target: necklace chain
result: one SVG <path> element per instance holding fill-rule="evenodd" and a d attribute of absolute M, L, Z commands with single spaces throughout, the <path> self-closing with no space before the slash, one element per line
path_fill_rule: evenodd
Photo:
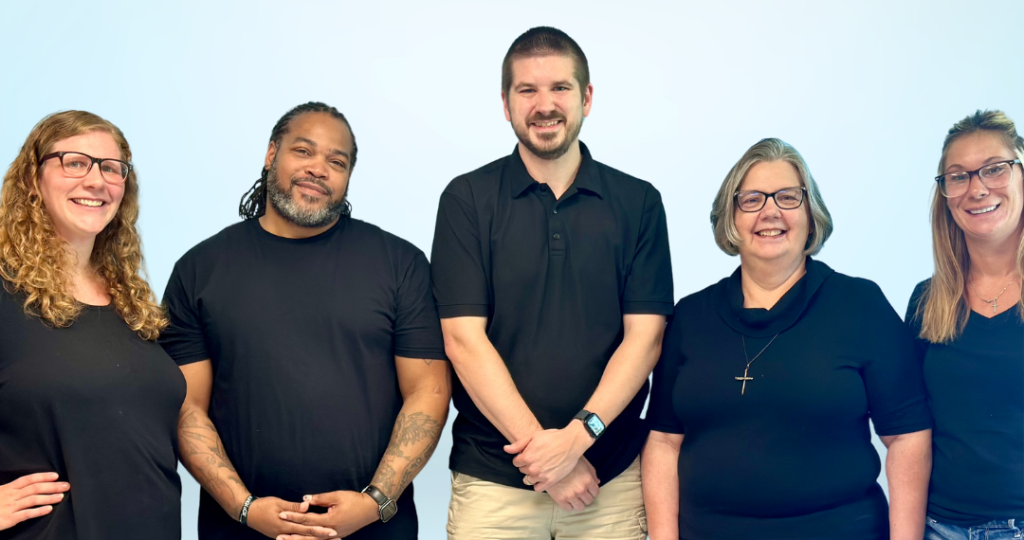
<path fill-rule="evenodd" d="M 759 358 L 781 333 L 781 332 L 772 337 L 772 338 L 764 348 L 755 355 L 753 359 L 748 359 L 745 342 L 745 337 L 741 333 L 741 338 L 745 360 L 747 360 L 743 376 L 739 377 L 734 377 L 735 381 L 742 381 L 741 391 L 741 395 L 745 395 L 745 387 L 747 382 L 754 379 L 748 376 L 750 365 Z"/>
<path fill-rule="evenodd" d="M 998 300 L 1008 288 L 1011 285 L 1016 283 L 1016 279 L 1012 279 L 993 299 L 989 300 L 985 299 L 977 289 L 973 282 L 973 278 L 969 278 L 969 284 L 976 294 L 978 299 L 987 304 L 991 304 L 994 315 L 998 310 Z"/>

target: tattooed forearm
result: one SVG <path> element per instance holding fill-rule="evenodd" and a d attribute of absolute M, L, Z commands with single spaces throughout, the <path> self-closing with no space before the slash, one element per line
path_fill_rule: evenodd
<path fill-rule="evenodd" d="M 422 412 L 405 413 L 401 412 L 396 420 L 390 442 L 371 483 L 393 499 L 397 499 L 426 463 L 436 447 L 444 422 L 443 415 L 439 421 L 429 414 Z"/>
<path fill-rule="evenodd" d="M 194 407 L 184 407 L 179 416 L 178 429 L 180 460 L 185 467 L 195 478 L 204 489 L 214 497 L 229 514 L 235 512 L 248 493 L 236 470 L 227 455 L 226 451 L 214 425 L 207 415 Z"/>

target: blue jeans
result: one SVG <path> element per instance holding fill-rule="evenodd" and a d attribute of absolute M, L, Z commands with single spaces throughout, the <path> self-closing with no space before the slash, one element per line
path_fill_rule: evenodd
<path fill-rule="evenodd" d="M 929 516 L 926 520 L 925 540 L 999 540 L 1022 539 L 1021 523 L 1017 520 L 995 520 L 984 524 L 968 527 L 963 527 L 939 522 Z"/>

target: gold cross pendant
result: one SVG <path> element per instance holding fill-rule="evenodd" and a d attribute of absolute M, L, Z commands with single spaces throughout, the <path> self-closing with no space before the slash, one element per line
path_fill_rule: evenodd
<path fill-rule="evenodd" d="M 745 386 L 747 381 L 751 381 L 754 379 L 748 376 L 748 372 L 749 366 L 745 369 L 743 377 L 735 377 L 735 381 L 742 381 L 741 391 L 741 395 L 744 395 L 745 391 Z"/>

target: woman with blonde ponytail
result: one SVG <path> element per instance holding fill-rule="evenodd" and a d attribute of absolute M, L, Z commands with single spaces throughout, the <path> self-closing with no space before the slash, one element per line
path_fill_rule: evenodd
<path fill-rule="evenodd" d="M 1024 140 L 1017 133 L 1013 122 L 1000 111 L 979 111 L 954 124 L 945 138 L 931 210 L 935 275 L 916 287 L 905 317 L 925 350 L 924 373 L 935 424 L 933 435 L 933 468 L 930 486 L 926 539 L 1020 538 L 1024 511 L 1024 384 L 1024 302 L 1021 295 L 1024 247 L 1024 168 Z"/>
<path fill-rule="evenodd" d="M 168 322 L 142 274 L 141 242 L 135 226 L 138 215 L 138 184 L 128 144 L 120 129 L 96 115 L 81 111 L 66 111 L 48 116 L 35 126 L 4 177 L 0 197 L 0 538 L 9 539 L 180 539 L 180 482 L 177 473 L 177 417 L 186 392 L 184 377 L 155 341 Z"/>

